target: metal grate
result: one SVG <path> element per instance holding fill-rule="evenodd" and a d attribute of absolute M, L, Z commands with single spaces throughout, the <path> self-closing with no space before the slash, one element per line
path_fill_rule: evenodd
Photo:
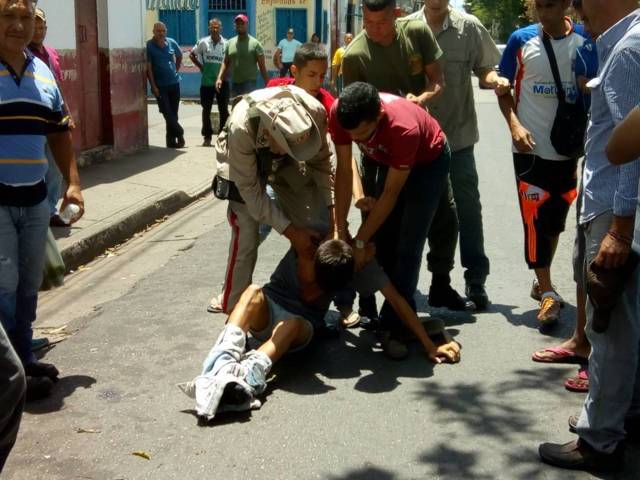
<path fill-rule="evenodd" d="M 246 11 L 246 0 L 209 0 L 209 10 L 234 11 Z"/>

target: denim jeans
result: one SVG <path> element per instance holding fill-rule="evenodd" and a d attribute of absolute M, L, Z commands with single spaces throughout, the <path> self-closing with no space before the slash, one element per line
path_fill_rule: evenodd
<path fill-rule="evenodd" d="M 178 116 L 180 100 L 180 84 L 176 82 L 176 84 L 159 88 L 160 95 L 157 99 L 159 109 L 165 119 L 166 127 L 166 134 L 167 146 L 174 143 L 178 137 L 182 137 L 184 135 L 184 131 L 179 122 Z"/>
<path fill-rule="evenodd" d="M 450 160 L 450 150 L 447 144 L 441 155 L 430 164 L 414 166 L 409 176 L 393 210 L 375 236 L 376 254 L 379 262 L 398 291 L 415 311 L 416 305 L 414 297 L 419 279 L 419 274 L 424 247 L 430 227 L 441 197 L 447 186 Z M 395 330 L 401 326 L 401 321 L 389 303 L 385 301 L 380 314 L 383 329 Z M 385 177 L 386 173 L 380 170 L 379 177 Z M 383 183 L 383 178 L 378 179 Z"/>
<path fill-rule="evenodd" d="M 472 146 L 451 153 L 450 177 L 457 211 L 459 226 L 459 237 L 461 264 L 465 270 L 464 276 L 467 284 L 484 284 L 490 271 L 490 264 L 485 252 L 482 216 L 482 209 L 479 190 L 479 183 L 474 154 L 474 147 Z"/>
<path fill-rule="evenodd" d="M 30 207 L 15 207 L 0 205 L 0 319 L 19 357 L 25 365 L 34 362 L 34 357 L 31 351 L 32 323 L 36 317 L 38 291 L 42 282 L 46 240 L 49 222 L 49 212 L 47 201 L 45 200 L 37 205 Z"/>
<path fill-rule="evenodd" d="M 225 81 L 221 83 L 223 84 L 219 93 L 214 86 L 200 86 L 200 97 L 202 109 L 202 125 L 201 134 L 206 139 L 211 139 L 214 133 L 211 122 L 211 111 L 215 98 L 218 108 L 220 122 L 219 127 L 220 132 L 225 124 L 229 115 L 228 107 L 229 99 L 229 83 Z"/>
<path fill-rule="evenodd" d="M 25 397 L 26 384 L 24 371 L 16 354 L 4 330 L 0 324 L 0 474 L 17 436 L 22 414 Z"/>
<path fill-rule="evenodd" d="M 592 329 L 594 310 L 589 300 L 586 309 L 587 320 L 585 332 L 592 348 L 589 360 L 589 392 L 584 403 L 577 426 L 577 434 L 600 452 L 611 453 L 625 437 L 624 422 L 626 416 L 640 416 L 640 266 L 627 283 L 625 290 L 611 314 L 609 327 L 604 333 L 597 333 Z M 588 223 L 579 227 L 578 234 L 584 235 L 585 244 L 584 267 L 597 255 L 602 240 L 607 233 L 613 216 L 610 211 L 600 215 Z"/>
<path fill-rule="evenodd" d="M 45 181 L 47 188 L 47 200 L 51 217 L 57 213 L 57 205 L 62 193 L 63 183 L 63 177 L 56 163 L 52 152 L 47 143 L 45 151 L 48 162 L 48 169 L 45 177 Z"/>
<path fill-rule="evenodd" d="M 231 97 L 234 97 L 245 94 L 250 93 L 256 89 L 256 80 L 250 80 L 245 82 L 237 83 L 232 82 L 231 87 Z"/>

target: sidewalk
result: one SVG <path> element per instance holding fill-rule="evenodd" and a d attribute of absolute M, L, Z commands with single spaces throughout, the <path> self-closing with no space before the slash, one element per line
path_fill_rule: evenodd
<path fill-rule="evenodd" d="M 184 104 L 180 105 L 180 121 L 185 130 L 186 147 L 181 149 L 168 149 L 164 147 L 165 137 L 164 121 L 155 104 L 148 104 L 150 149 L 140 153 L 116 158 L 106 162 L 89 165 L 79 169 L 85 202 L 85 215 L 70 228 L 52 228 L 57 240 L 68 271 L 88 262 L 109 248 L 127 239 L 162 217 L 173 213 L 208 193 L 215 168 L 215 154 L 213 148 L 201 147 L 201 109 L 199 104 Z"/>

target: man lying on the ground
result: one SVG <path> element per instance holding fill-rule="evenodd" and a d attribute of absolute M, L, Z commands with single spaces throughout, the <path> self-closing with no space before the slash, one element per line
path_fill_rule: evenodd
<path fill-rule="evenodd" d="M 460 359 L 460 345 L 453 340 L 437 347 L 431 340 L 413 310 L 391 283 L 386 275 L 375 261 L 373 244 L 366 247 L 367 264 L 354 274 L 355 265 L 352 247 L 344 241 L 335 239 L 322 242 L 313 256 L 299 255 L 292 248 L 282 259 L 268 283 L 263 288 L 252 284 L 246 289 L 229 317 L 226 325 L 204 363 L 203 373 L 183 389 L 190 397 L 196 397 L 197 414 L 211 420 L 217 410 L 231 409 L 238 410 L 259 406 L 254 398 L 266 389 L 266 378 L 273 364 L 286 353 L 301 350 L 311 342 L 316 327 L 322 325 L 334 293 L 350 284 L 362 295 L 371 295 L 379 290 L 396 312 L 406 327 L 418 338 L 430 360 L 435 363 L 457 363 Z M 262 344 L 258 349 L 245 353 L 247 331 Z"/>

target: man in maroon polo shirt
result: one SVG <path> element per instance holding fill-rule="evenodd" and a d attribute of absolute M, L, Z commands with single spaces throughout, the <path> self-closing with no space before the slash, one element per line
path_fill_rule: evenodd
<path fill-rule="evenodd" d="M 392 282 L 415 312 L 416 308 L 414 297 L 417 286 L 423 249 L 432 220 L 446 185 L 449 168 L 450 152 L 445 136 L 436 120 L 421 107 L 403 98 L 384 93 L 379 94 L 376 88 L 364 82 L 355 82 L 346 87 L 330 112 L 329 129 L 337 149 L 356 142 L 362 153 L 388 169 L 378 184 L 385 185 L 377 199 L 369 199 L 370 206 L 368 215 L 354 237 L 355 244 L 354 255 L 357 267 L 361 267 L 364 260 L 364 248 L 368 242 L 375 241 L 378 260 Z M 336 182 L 336 219 L 339 238 L 348 239 L 347 218 L 350 203 L 342 200 L 351 198 L 351 187 L 354 175 L 358 175 L 350 162 L 338 162 Z M 389 304 L 385 303 L 381 309 L 382 345 L 388 357 L 399 359 L 408 356 L 407 346 L 395 338 L 402 323 Z"/>

